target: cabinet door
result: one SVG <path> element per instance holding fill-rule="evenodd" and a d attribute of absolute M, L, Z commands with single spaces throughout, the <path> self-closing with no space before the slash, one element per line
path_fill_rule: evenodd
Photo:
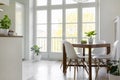
<path fill-rule="evenodd" d="M 0 37 L 0 80 L 22 80 L 22 38 L 18 38 L 14 37 L 16 38 L 12 37 L 13 38 L 9 37 Z"/>

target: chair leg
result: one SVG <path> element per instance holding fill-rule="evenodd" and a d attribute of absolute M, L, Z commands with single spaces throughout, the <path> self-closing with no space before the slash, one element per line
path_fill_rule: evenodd
<path fill-rule="evenodd" d="M 79 63 L 78 60 L 76 60 L 77 72 L 78 70 Z"/>
<path fill-rule="evenodd" d="M 95 67 L 95 73 L 96 71 L 95 80 L 97 79 L 97 73 L 98 75 L 97 71 L 97 67 Z M 95 58 L 94 60 L 94 64 L 97 65 L 97 62 Z"/>
<path fill-rule="evenodd" d="M 63 65 L 63 61 L 60 66 L 60 70 Z"/>
<path fill-rule="evenodd" d="M 89 76 L 89 71 L 87 70 L 88 68 L 86 67 L 88 67 L 86 63 L 85 64 L 84 60 L 81 60 L 81 61 L 83 65 L 83 67 L 86 71 Z"/>
<path fill-rule="evenodd" d="M 70 65 L 72 62 L 72 60 L 70 59 L 67 65 L 66 69 L 67 71 L 68 65 Z M 69 66 L 70 72 L 71 70 L 71 66 Z"/>
<path fill-rule="evenodd" d="M 74 80 L 75 80 L 76 76 L 76 66 L 74 66 Z"/>
<path fill-rule="evenodd" d="M 97 63 L 96 61 L 98 60 L 95 59 L 95 65 L 97 65 L 97 68 L 95 69 L 96 73 L 95 80 L 97 80 L 99 68 L 100 68 L 100 61 L 99 58 Z M 98 66 L 97 64 L 98 63 Z"/>

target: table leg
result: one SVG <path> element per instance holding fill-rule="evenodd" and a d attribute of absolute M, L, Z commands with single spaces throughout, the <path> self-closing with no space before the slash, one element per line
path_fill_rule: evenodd
<path fill-rule="evenodd" d="M 108 49 L 105 51 L 107 51 L 107 55 L 110 54 L 110 46 L 106 48 Z"/>
<path fill-rule="evenodd" d="M 65 45 L 63 43 L 63 73 L 66 74 L 66 56 Z"/>
<path fill-rule="evenodd" d="M 110 46 L 105 48 L 107 49 L 106 52 L 107 50 L 107 55 L 110 54 Z M 107 74 L 109 70 L 108 67 L 108 65 L 107 67 Z M 107 64 L 108 64 L 109 60 L 107 60 Z"/>
<path fill-rule="evenodd" d="M 83 56 L 85 56 L 85 48 L 83 48 Z M 84 59 L 83 59 L 84 61 L 86 60 Z"/>
<path fill-rule="evenodd" d="M 91 60 L 92 62 L 91 57 L 91 48 L 89 48 L 89 80 L 92 80 L 92 69 L 91 62 L 92 64 Z"/>

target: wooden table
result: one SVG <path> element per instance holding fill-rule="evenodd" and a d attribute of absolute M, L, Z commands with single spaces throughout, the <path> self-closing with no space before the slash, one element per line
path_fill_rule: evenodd
<path fill-rule="evenodd" d="M 105 54 L 109 54 L 110 52 L 110 44 L 108 43 L 99 44 L 95 43 L 96 44 L 72 44 L 74 48 L 75 47 L 82 48 L 83 50 L 83 55 L 85 55 L 85 48 L 88 48 L 88 52 L 89 58 L 88 56 L 89 60 L 88 58 L 89 62 L 89 80 L 92 80 L 92 65 L 91 56 L 91 52 L 92 48 L 95 48 L 106 47 L 106 49 L 107 53 Z M 64 43 L 63 46 L 63 73 L 66 74 L 66 53 Z"/>

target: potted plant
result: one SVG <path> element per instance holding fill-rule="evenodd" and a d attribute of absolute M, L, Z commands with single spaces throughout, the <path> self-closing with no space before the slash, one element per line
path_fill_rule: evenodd
<path fill-rule="evenodd" d="M 93 42 L 93 36 L 97 35 L 96 34 L 96 32 L 94 31 L 88 31 L 90 32 L 85 32 L 85 33 L 88 38 L 89 45 L 90 44 L 94 43 Z"/>
<path fill-rule="evenodd" d="M 81 44 L 86 44 L 88 42 L 85 40 L 81 40 Z"/>
<path fill-rule="evenodd" d="M 119 80 L 120 78 L 120 60 L 112 60 L 108 62 L 109 74 L 109 79 L 112 80 Z"/>
<path fill-rule="evenodd" d="M 8 32 L 11 25 L 11 19 L 7 16 L 9 15 L 4 15 L 3 19 L 0 20 L 0 29 L 1 29 L 3 34 L 8 35 Z"/>
<path fill-rule="evenodd" d="M 31 51 L 33 51 L 33 58 L 35 61 L 39 61 L 41 57 L 40 52 L 40 47 L 39 46 L 35 44 L 36 45 L 34 45 L 31 47 Z"/>

